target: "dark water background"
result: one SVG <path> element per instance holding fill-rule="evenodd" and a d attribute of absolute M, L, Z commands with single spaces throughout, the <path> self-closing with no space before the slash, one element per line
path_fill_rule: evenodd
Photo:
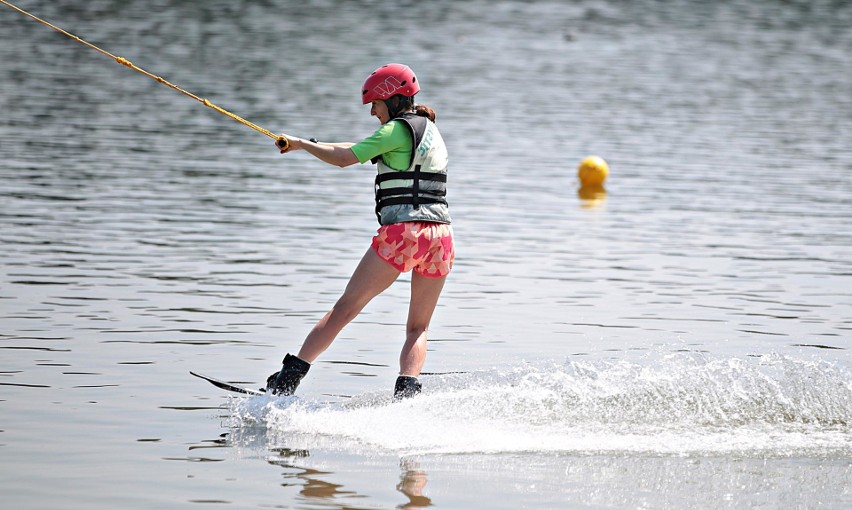
<path fill-rule="evenodd" d="M 316 364 L 296 399 L 233 399 L 187 374 L 192 369 L 255 386 L 260 384 L 338 296 L 374 231 L 371 165 L 334 169 L 301 154 L 280 156 L 269 139 L 0 4 L 0 489 L 9 508 L 363 508 L 738 508 L 844 508 L 852 504 L 852 143 L 852 5 L 833 1 L 314 2 L 18 1 L 19 6 L 268 129 L 327 140 L 356 141 L 378 127 L 359 100 L 359 87 L 368 72 L 391 60 L 411 64 L 422 82 L 421 101 L 434 106 L 451 155 L 451 203 L 459 255 L 433 323 L 422 398 L 396 406 L 389 403 L 405 317 L 407 277 L 374 301 Z M 586 154 L 602 155 L 612 167 L 605 194 L 587 200 L 578 191 L 575 166 Z"/>

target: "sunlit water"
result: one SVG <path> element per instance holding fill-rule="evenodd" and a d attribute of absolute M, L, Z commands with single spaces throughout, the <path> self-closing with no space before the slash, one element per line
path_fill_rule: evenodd
<path fill-rule="evenodd" d="M 372 303 L 313 368 L 295 398 L 233 398 L 187 374 L 190 369 L 257 387 L 338 296 L 376 227 L 371 205 L 372 166 L 335 170 L 301 154 L 280 156 L 269 139 L 0 5 L 0 360 L 0 488 L 8 508 L 170 508 L 207 506 L 309 508 L 674 508 L 699 507 L 844 508 L 852 505 L 852 226 L 852 8 L 837 2 L 506 2 L 311 2 L 309 6 L 229 2 L 19 1 L 18 5 L 266 128 L 327 140 L 358 140 L 378 126 L 357 97 L 365 73 L 388 61 L 405 61 L 417 71 L 451 153 L 451 204 L 459 256 L 434 319 L 422 397 L 395 405 L 390 399 L 406 312 L 407 276 Z M 599 154 L 612 166 L 605 192 L 578 190 L 575 166 L 587 154 Z"/>

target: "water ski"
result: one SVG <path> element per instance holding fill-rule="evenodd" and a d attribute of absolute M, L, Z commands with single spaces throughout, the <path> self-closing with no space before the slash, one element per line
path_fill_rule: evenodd
<path fill-rule="evenodd" d="M 266 393 L 262 391 L 250 389 L 214 378 L 191 371 L 190 374 L 209 382 L 215 386 L 228 391 L 255 396 L 265 395 Z"/>

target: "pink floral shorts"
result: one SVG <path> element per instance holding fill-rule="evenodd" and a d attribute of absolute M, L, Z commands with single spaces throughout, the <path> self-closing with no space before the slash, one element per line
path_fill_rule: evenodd
<path fill-rule="evenodd" d="M 407 272 L 413 270 L 422 276 L 438 278 L 446 276 L 450 272 L 454 258 L 453 228 L 447 224 L 428 222 L 406 222 L 381 226 L 372 240 L 372 247 L 380 257 L 401 272 Z"/>

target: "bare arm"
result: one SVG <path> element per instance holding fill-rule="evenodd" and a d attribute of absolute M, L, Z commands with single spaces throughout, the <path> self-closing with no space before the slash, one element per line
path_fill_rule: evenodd
<path fill-rule="evenodd" d="M 357 158 L 350 148 L 355 143 L 349 142 L 333 143 L 317 142 L 313 142 L 299 138 L 288 136 L 289 146 L 286 150 L 281 150 L 282 154 L 291 152 L 297 150 L 304 150 L 319 159 L 327 163 L 340 167 L 345 167 L 359 162 Z"/>

